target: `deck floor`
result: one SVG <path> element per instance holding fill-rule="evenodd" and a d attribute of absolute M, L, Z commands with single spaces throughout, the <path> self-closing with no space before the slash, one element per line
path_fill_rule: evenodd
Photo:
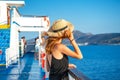
<path fill-rule="evenodd" d="M 42 79 L 44 74 L 43 70 L 38 65 L 38 61 L 34 59 L 34 53 L 32 52 L 28 52 L 30 53 L 26 53 L 23 58 L 20 59 L 20 65 L 16 64 L 13 65 L 6 69 L 5 66 L 0 66 L 0 80 L 45 80 L 43 79 Z M 46 80 L 48 80 L 47 78 Z"/>

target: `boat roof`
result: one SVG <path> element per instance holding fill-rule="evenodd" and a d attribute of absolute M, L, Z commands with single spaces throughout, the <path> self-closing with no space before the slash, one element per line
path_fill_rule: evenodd
<path fill-rule="evenodd" d="M 23 1 L 0 1 L 0 4 L 8 4 L 6 5 L 11 6 L 20 7 L 25 5 L 25 2 Z"/>

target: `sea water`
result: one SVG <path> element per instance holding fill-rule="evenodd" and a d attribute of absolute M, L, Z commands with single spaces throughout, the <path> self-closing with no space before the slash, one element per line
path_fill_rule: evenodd
<path fill-rule="evenodd" d="M 120 45 L 92 45 L 88 46 L 79 46 L 79 48 L 80 48 L 83 55 L 83 59 L 81 60 L 75 59 L 70 57 L 70 63 L 74 63 L 77 67 L 78 71 L 79 70 L 88 77 L 92 80 L 120 80 Z M 69 48 L 73 49 L 72 45 L 71 47 L 70 45 Z"/>

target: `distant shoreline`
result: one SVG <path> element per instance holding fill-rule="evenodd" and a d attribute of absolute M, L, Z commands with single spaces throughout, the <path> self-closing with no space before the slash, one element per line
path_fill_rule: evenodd
<path fill-rule="evenodd" d="M 92 44 L 84 45 L 78 44 L 78 46 L 92 46 L 90 45 L 95 46 L 102 46 L 100 45 L 107 46 L 120 46 L 120 44 Z M 67 46 L 73 46 L 70 44 L 64 44 Z"/>

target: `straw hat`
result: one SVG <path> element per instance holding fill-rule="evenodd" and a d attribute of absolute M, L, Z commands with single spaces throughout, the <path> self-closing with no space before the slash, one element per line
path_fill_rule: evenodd
<path fill-rule="evenodd" d="M 51 27 L 48 31 L 48 33 L 47 31 L 48 36 L 53 37 L 63 37 L 64 35 L 64 33 L 66 30 L 70 30 L 68 31 L 73 32 L 74 28 L 74 26 L 69 22 L 63 19 L 61 19 L 56 21 L 55 21 Z"/>

